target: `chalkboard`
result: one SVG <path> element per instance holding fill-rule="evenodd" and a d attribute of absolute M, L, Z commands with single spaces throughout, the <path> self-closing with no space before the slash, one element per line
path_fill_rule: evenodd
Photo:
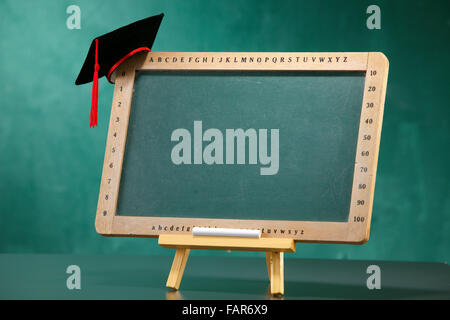
<path fill-rule="evenodd" d="M 367 240 L 369 228 L 388 63 L 382 54 L 373 54 L 373 68 L 370 68 L 369 53 L 266 54 L 152 53 L 131 61 L 115 74 L 116 84 L 102 182 L 100 194 L 97 228 L 101 229 L 100 221 L 109 221 L 109 229 L 102 234 L 151 236 L 163 233 L 185 233 L 195 226 L 257 228 L 262 230 L 264 236 L 290 237 L 300 241 L 363 242 Z"/>
<path fill-rule="evenodd" d="M 118 202 L 117 214 L 131 216 L 195 217 L 210 218 L 333 221 L 346 221 L 348 217 L 353 180 L 354 162 L 364 86 L 364 74 L 357 72 L 322 72 L 256 71 L 141 71 L 136 79 Z M 180 142 L 171 141 L 172 132 L 180 127 L 190 132 L 189 152 L 194 156 L 194 122 L 203 125 L 200 138 L 202 154 L 211 141 L 203 141 L 203 135 L 210 128 L 218 129 L 223 137 L 217 147 L 222 155 L 212 164 L 193 164 L 174 164 L 171 158 L 172 149 Z M 275 153 L 271 148 L 270 134 L 273 129 L 279 129 L 279 151 L 271 156 L 279 159 L 268 165 L 260 165 L 260 159 L 249 165 L 249 150 L 260 151 L 259 141 L 266 139 L 267 154 Z M 245 137 L 245 162 L 237 165 L 237 138 L 226 139 L 226 130 L 240 129 L 244 131 L 251 129 L 254 135 Z M 226 163 L 226 151 L 231 143 L 235 151 L 232 163 Z M 272 174 L 261 175 L 261 170 L 265 166 Z M 266 130 L 266 137 L 260 138 L 259 129 Z"/>

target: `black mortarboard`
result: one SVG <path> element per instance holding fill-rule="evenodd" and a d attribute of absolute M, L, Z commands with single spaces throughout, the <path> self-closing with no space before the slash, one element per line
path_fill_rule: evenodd
<path fill-rule="evenodd" d="M 98 80 L 100 77 L 107 76 L 108 81 L 112 83 L 110 78 L 114 70 L 124 61 L 135 54 L 142 51 L 151 51 L 152 46 L 164 14 L 154 16 L 137 21 L 96 38 L 91 43 L 88 53 L 81 70 L 75 82 L 76 85 L 84 84 L 93 81 L 92 101 L 91 110 L 91 121 L 90 126 L 95 127 L 97 123 Z"/>

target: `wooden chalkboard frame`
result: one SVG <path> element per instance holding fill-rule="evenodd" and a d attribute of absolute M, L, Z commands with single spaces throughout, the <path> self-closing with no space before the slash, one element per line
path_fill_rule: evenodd
<path fill-rule="evenodd" d="M 389 64 L 387 58 L 381 52 L 350 53 L 352 52 L 318 53 L 269 53 L 219 52 L 215 53 L 187 52 L 152 52 L 131 58 L 119 66 L 113 77 L 115 84 L 97 211 L 95 225 L 98 233 L 105 236 L 156 237 L 161 234 L 191 234 L 193 226 L 260 229 L 264 228 L 263 237 L 291 238 L 296 241 L 309 242 L 344 243 L 362 244 L 368 240 L 369 235 L 382 122 Z M 122 216 L 116 215 L 118 196 L 136 71 L 150 71 L 152 70 L 208 70 L 303 71 L 357 71 L 366 72 L 356 155 L 349 217 L 347 222 L 282 221 L 268 220 L 181 218 Z M 285 234 L 275 233 L 275 229 L 286 229 Z M 370 135 L 370 140 L 365 139 L 366 135 Z"/>

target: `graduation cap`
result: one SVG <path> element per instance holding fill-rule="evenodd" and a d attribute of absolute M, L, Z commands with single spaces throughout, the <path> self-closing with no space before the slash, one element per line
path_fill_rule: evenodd
<path fill-rule="evenodd" d="M 123 62 L 138 52 L 146 51 L 150 51 L 162 20 L 164 14 L 161 14 L 143 19 L 130 24 L 98 37 L 93 40 L 90 46 L 88 53 L 81 70 L 75 82 L 76 86 L 93 81 L 91 113 L 90 127 L 95 127 L 97 123 L 98 97 L 98 79 L 104 76 L 112 83 L 111 76 L 115 69 Z"/>

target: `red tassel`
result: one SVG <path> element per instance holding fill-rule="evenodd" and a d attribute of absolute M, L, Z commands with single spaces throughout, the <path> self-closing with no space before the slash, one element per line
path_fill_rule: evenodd
<path fill-rule="evenodd" d="M 95 53 L 95 63 L 93 80 L 92 97 L 91 107 L 90 122 L 90 127 L 94 127 L 98 125 L 98 72 L 100 67 L 98 63 L 98 39 L 95 39 L 95 46 L 96 44 Z"/>

